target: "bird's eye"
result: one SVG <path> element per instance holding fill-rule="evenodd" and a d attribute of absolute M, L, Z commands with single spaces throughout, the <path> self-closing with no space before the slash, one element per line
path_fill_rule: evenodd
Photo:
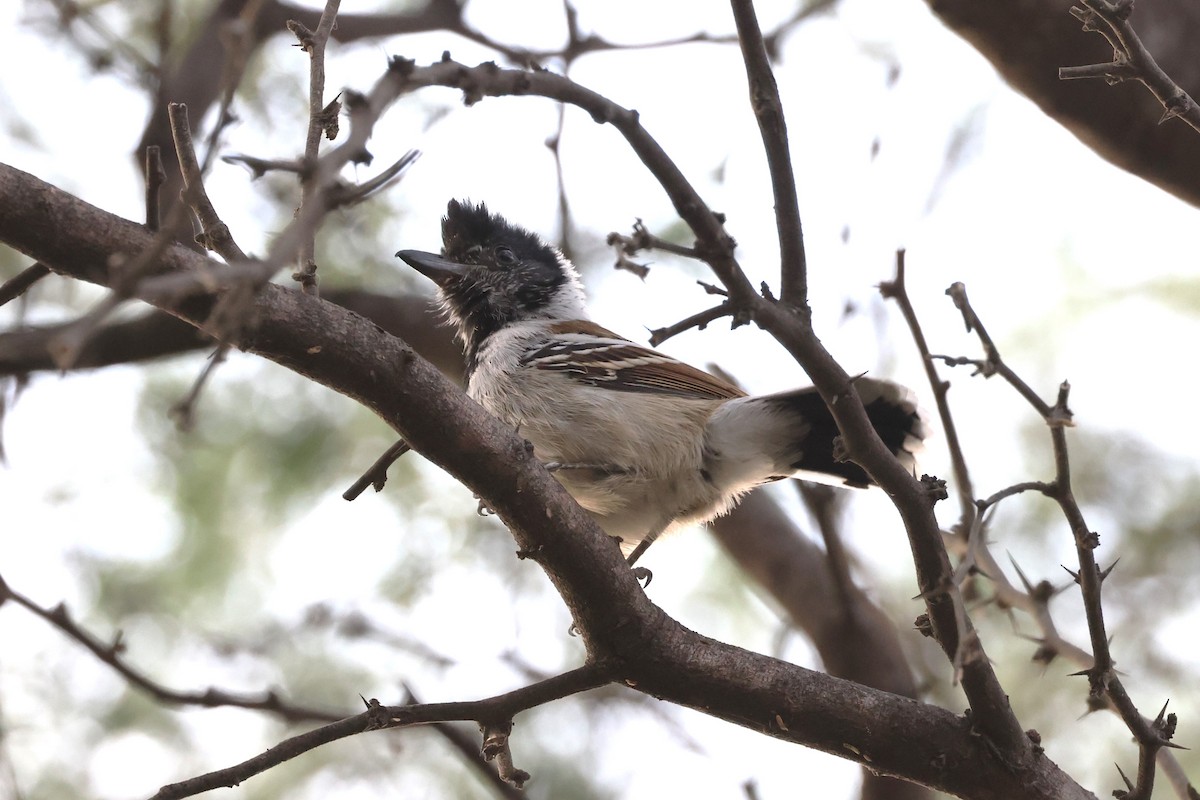
<path fill-rule="evenodd" d="M 496 262 L 499 266 L 510 267 L 514 266 L 518 263 L 518 259 L 510 248 L 506 246 L 498 246 L 495 250 L 494 254 Z"/>

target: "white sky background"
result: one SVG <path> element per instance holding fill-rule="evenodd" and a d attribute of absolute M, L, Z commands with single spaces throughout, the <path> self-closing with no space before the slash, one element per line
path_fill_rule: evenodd
<path fill-rule="evenodd" d="M 1106 164 L 999 81 L 980 55 L 942 28 L 919 1 L 845 0 L 836 14 L 808 24 L 787 40 L 780 77 L 801 199 L 818 332 L 849 371 L 881 370 L 927 393 L 894 308 L 882 323 L 874 285 L 891 276 L 895 248 L 908 247 L 909 288 L 935 352 L 978 353 L 943 291 L 952 281 L 965 281 L 974 304 L 1017 368 L 1047 397 L 1069 377 L 1079 426 L 1133 430 L 1159 448 L 1193 462 L 1200 449 L 1195 428 L 1180 425 L 1179 399 L 1191 396 L 1193 379 L 1171 343 L 1195 341 L 1196 321 L 1143 302 L 1118 304 L 1073 326 L 1046 324 L 1064 296 L 1099 297 L 1155 276 L 1188 272 L 1194 259 L 1182 233 L 1196 229 L 1197 211 Z M 8 465 L 0 474 L 0 499 L 8 525 L 0 536 L 0 572 L 46 605 L 87 603 L 89 588 L 77 585 L 70 558 L 82 547 L 125 556 L 161 553 L 172 513 L 144 484 L 151 457 L 137 445 L 134 396 L 142 368 L 120 368 L 60 379 L 42 375 L 26 390 L 4 426 Z M 642 119 L 714 208 L 725 212 L 750 279 L 778 283 L 772 207 L 765 165 L 736 46 L 700 46 L 598 55 L 577 63 L 572 78 L 641 113 Z M 469 110 L 446 90 L 404 101 L 376 130 L 376 169 L 416 145 L 425 155 L 397 189 L 408 211 L 377 249 L 382 264 L 400 247 L 438 248 L 438 218 L 448 198 L 470 196 L 555 239 L 554 164 L 541 142 L 554 131 L 556 110 L 543 100 L 488 99 Z M 30 34 L 20 21 L 46 12 L 35 4 L 4 3 L 0 13 L 0 116 L 13 109 L 36 130 L 38 145 L 0 139 L 0 158 L 126 217 L 141 218 L 141 185 L 128 154 L 144 123 L 145 100 L 112 77 L 94 77 L 69 48 Z M 602 235 L 642 217 L 653 231 L 675 223 L 675 213 L 614 130 L 572 110 L 562 145 L 576 236 L 598 320 L 636 339 L 710 303 L 692 282 L 703 273 L 662 258 L 644 284 L 627 273 L 610 273 Z M 796 775 L 820 797 L 851 796 L 858 768 L 689 713 L 685 723 L 713 757 L 671 750 L 665 769 L 639 771 L 645 743 L 664 736 L 652 717 L 613 746 L 610 757 L 626 797 L 739 797 L 741 780 L 755 778 L 762 798 L 795 796 Z M 282 612 L 304 605 L 316 573 L 328 597 L 353 597 L 371 564 L 387 564 L 391 551 L 377 506 L 341 503 L 339 485 L 286 535 L 272 562 L 277 583 L 268 610 Z M 1011 444 L 1016 429 L 998 429 L 994 421 L 1029 414 L 998 382 L 967 381 L 965 372 L 954 376 L 958 418 L 968 447 L 981 495 L 1026 477 Z M 745 328 L 731 334 L 720 323 L 674 339 L 663 349 L 694 363 L 721 362 L 756 392 L 806 383 L 806 378 L 769 337 Z M 651 3 L 581 1 L 580 22 L 613 39 L 635 42 L 733 28 L 723 2 Z M 330 51 L 328 87 L 368 88 L 393 52 L 429 63 L 447 49 L 466 64 L 495 57 L 477 46 L 438 34 Z M 719 635 L 724 626 L 689 607 L 691 566 L 712 557 L 710 541 L 698 533 L 655 546 L 653 599 L 690 626 Z M 471 5 L 470 20 L 496 39 L 549 48 L 560 43 L 560 5 L 547 2 Z M 239 168 L 217 165 L 208 190 L 244 249 L 261 252 L 269 232 L 257 227 L 266 201 Z M 911 586 L 908 549 L 880 493 L 860 498 L 867 531 L 889 530 L 890 537 L 851 541 L 870 573 Z M 123 769 L 126 757 L 153 763 L 153 742 L 119 742 L 94 770 L 98 796 L 141 795 L 146 772 Z M 303 131 L 262 132 L 247 125 L 229 131 L 226 150 L 264 155 L 294 153 Z M 81 658 L 27 614 L 0 612 L 0 641 L 36 641 L 53 658 Z M 513 677 L 463 668 L 438 688 L 449 700 L 513 688 Z M 471 610 L 415 620 L 428 636 L 516 636 L 480 627 Z M 215 768 L 250 755 L 259 731 L 215 744 L 203 768 Z M 329 529 L 380 531 L 349 551 L 313 553 Z M 117 541 L 104 535 L 104 520 L 126 514 L 134 501 L 145 538 Z M 280 73 L 305 74 L 306 64 L 282 36 L 268 46 Z M 943 176 L 946 147 L 967 119 L 973 125 L 959 169 Z M 949 472 L 936 440 L 921 467 L 935 475 Z M 789 10 L 792 3 L 760 3 L 764 30 Z M 2 691 L 7 714 L 33 716 L 13 691 Z M 572 645 L 531 641 L 527 630 L 518 637 L 528 654 Z M 449 115 L 422 133 L 426 105 L 447 107 Z M 1143 414 L 1145 386 L 1154 386 L 1163 413 Z M 868 311 L 842 324 L 839 311 L 847 298 Z M 892 353 L 877 354 L 878 324 L 886 325 Z M 30 753 L 54 741 L 45 731 L 24 741 Z M 0 681 L 9 681 L 22 664 L 10 658 L 0 665 Z M 223 732 L 216 711 L 189 717 Z M 1094 766 L 1081 759 L 1075 775 L 1095 782 Z M 893 61 L 902 67 L 895 87 L 886 80 Z M 104 119 L 106 124 L 77 129 L 78 119 Z M 800 648 L 788 655 L 811 665 L 813 657 Z M 555 22 L 545 32 L 532 26 L 538 18 Z M 1074 559 L 1064 534 L 1062 562 Z M 235 359 L 226 374 L 252 367 Z M 342 13 L 366 9 L 348 0 Z"/>

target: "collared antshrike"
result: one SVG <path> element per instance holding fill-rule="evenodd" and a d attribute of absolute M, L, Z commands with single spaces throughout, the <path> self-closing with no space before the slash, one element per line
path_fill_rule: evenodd
<path fill-rule="evenodd" d="M 761 484 L 795 474 L 862 487 L 872 482 L 861 466 L 836 457 L 838 429 L 824 401 L 812 387 L 752 398 L 731 384 L 662 353 L 619 336 L 588 319 L 582 286 L 574 266 L 558 251 L 533 234 L 488 211 L 485 205 L 451 201 L 442 224 L 443 246 L 441 255 L 406 249 L 396 255 L 437 284 L 441 302 L 465 347 L 468 394 L 531 441 L 535 454 L 610 536 L 617 537 L 633 563 L 658 536 L 673 529 L 706 521 L 729 510 L 744 493 Z M 911 463 L 910 449 L 922 439 L 921 421 L 907 392 L 893 383 L 861 377 L 854 384 L 882 441 L 900 458 Z"/>

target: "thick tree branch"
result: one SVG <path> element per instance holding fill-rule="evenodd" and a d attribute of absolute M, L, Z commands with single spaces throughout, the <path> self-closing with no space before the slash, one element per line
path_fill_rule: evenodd
<path fill-rule="evenodd" d="M 759 490 L 744 498 L 734 511 L 709 523 L 711 531 L 729 555 L 780 605 L 789 621 L 809 636 L 829 674 L 914 699 L 918 693 L 893 623 L 857 586 L 848 585 L 843 602 L 837 598 L 842 592 L 829 567 L 825 553 L 801 533 L 769 494 Z M 861 800 L 920 800 L 929 796 L 923 787 L 874 774 L 864 768 Z"/>
<path fill-rule="evenodd" d="M 1045 112 L 1106 159 L 1194 205 L 1200 204 L 1200 155 L 1195 131 L 1184 125 L 1160 125 L 1163 106 L 1150 94 L 1138 86 L 1111 87 L 1100 81 L 1059 81 L 1059 67 L 1072 64 L 1091 64 L 1111 57 L 1112 51 L 1101 38 L 1083 31 L 1069 10 L 1078 0 L 1008 0 L 1002 3 L 973 0 L 925 0 L 933 13 L 945 24 L 979 50 L 1014 88 L 1028 96 Z M 1200 89 L 1200 64 L 1195 57 L 1195 32 L 1200 24 L 1200 6 L 1190 0 L 1159 0 L 1138 4 L 1138 26 L 1147 47 L 1181 87 L 1195 95 Z"/>
<path fill-rule="evenodd" d="M 982 743 L 970 721 L 947 711 L 803 669 L 717 642 L 688 631 L 649 602 L 613 544 L 534 458 L 519 437 L 464 396 L 412 350 L 364 320 L 333 305 L 269 283 L 254 298 L 257 328 L 241 332 L 236 344 L 358 400 L 384 418 L 416 449 L 484 498 L 511 530 L 524 555 L 541 564 L 568 606 L 592 662 L 603 662 L 633 688 L 770 735 L 870 764 L 872 769 L 973 798 L 1077 798 L 1092 797 L 1044 756 L 1014 761 Z M 115 253 L 141 252 L 151 237 L 140 225 L 115 217 L 11 167 L 0 167 L 0 203 L 14 212 L 0 219 L 0 239 L 61 273 L 102 283 L 110 280 L 105 268 Z M 213 266 L 198 254 L 177 246 L 166 250 L 159 266 L 164 272 L 191 271 Z M 169 311 L 202 327 L 214 303 L 212 296 L 194 296 L 170 306 Z"/>

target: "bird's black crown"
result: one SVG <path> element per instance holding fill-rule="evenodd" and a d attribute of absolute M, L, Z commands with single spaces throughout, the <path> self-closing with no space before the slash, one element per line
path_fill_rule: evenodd
<path fill-rule="evenodd" d="M 557 268 L 560 258 L 559 252 L 533 233 L 510 223 L 501 216 L 490 212 L 485 203 L 473 204 L 469 201 L 451 200 L 442 221 L 443 257 L 461 263 L 503 266 L 510 265 L 496 264 L 495 251 L 497 247 L 507 247 L 521 261 L 533 261 Z"/>
<path fill-rule="evenodd" d="M 444 307 L 466 345 L 469 369 L 473 366 L 480 349 L 490 336 L 508 325 L 533 320 L 578 318 L 585 314 L 582 289 L 575 269 L 558 251 L 535 234 L 510 223 L 502 217 L 489 211 L 485 204 L 451 200 L 442 223 L 443 247 L 440 257 L 413 251 L 402 251 L 399 255 L 438 283 Z"/>

